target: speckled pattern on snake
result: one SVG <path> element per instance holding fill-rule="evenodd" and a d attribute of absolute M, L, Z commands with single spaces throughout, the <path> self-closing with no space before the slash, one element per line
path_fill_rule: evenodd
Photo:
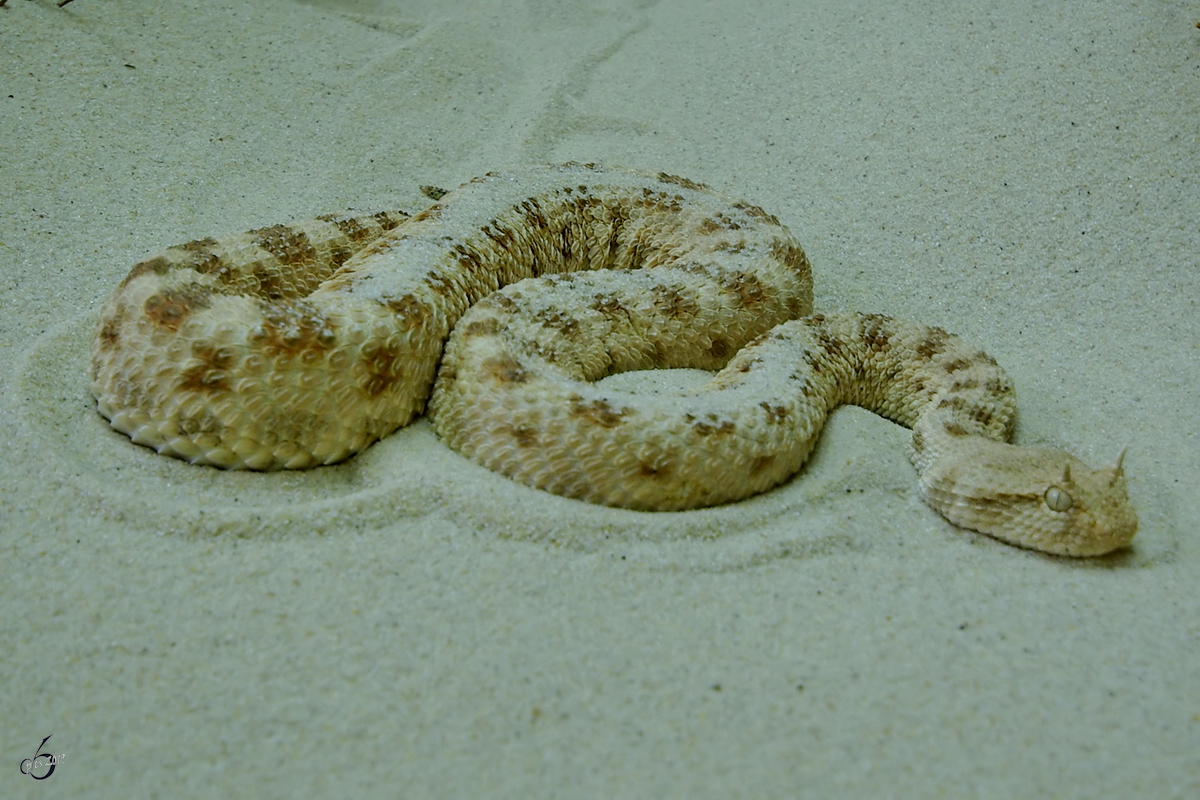
<path fill-rule="evenodd" d="M 830 409 L 854 403 L 912 429 L 910 451 L 923 499 L 951 522 L 1027 548 L 1073 557 L 1102 554 L 1129 544 L 1137 529 L 1120 462 L 1096 471 L 1062 451 L 1007 444 L 1015 419 L 1014 387 L 992 358 L 943 330 L 871 314 L 813 315 L 810 263 L 792 234 L 771 214 L 683 178 L 577 164 L 488 174 L 463 185 L 412 217 L 398 212 L 330 217 L 173 247 L 135 266 L 104 305 L 92 350 L 92 388 L 101 414 L 134 442 L 194 463 L 232 469 L 302 469 L 346 460 L 427 410 L 441 439 L 468 458 L 533 487 L 588 502 L 649 511 L 674 511 L 728 503 L 768 490 L 792 476 L 808 458 Z M 613 390 L 595 382 L 612 373 L 655 368 L 696 368 L 718 372 L 696 392 L 659 395 Z"/>

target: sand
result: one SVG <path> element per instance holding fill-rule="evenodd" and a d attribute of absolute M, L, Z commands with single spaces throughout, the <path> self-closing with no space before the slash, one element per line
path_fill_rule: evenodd
<path fill-rule="evenodd" d="M 0 11 L 0 377 L 3 381 L 0 483 L 0 797 L 1194 797 L 1200 794 L 1200 520 L 1197 101 L 1200 36 L 1191 4 L 914 2 L 394 2 L 366 0 L 179 2 L 10 0 Z M 520 487 L 449 452 L 423 419 L 342 466 L 295 474 L 228 474 L 156 456 L 110 431 L 94 410 L 86 379 L 88 341 L 100 303 L 133 263 L 167 244 L 348 209 L 420 208 L 420 185 L 453 186 L 492 168 L 574 159 L 682 174 L 761 205 L 790 225 L 815 263 L 817 308 L 874 311 L 940 325 L 983 345 L 1010 371 L 1022 399 L 1017 441 L 1065 447 L 1098 466 L 1129 445 L 1126 467 L 1142 528 L 1131 550 L 1085 562 L 1040 556 L 952 527 L 919 501 L 902 429 L 856 408 L 837 411 L 807 470 L 779 490 L 727 508 L 659 516 L 592 507 Z M 65 757 L 44 783 L 17 769 L 51 733 L 45 751 Z"/>

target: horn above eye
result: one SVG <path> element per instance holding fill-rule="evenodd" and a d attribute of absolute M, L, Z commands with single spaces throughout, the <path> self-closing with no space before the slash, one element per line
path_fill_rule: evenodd
<path fill-rule="evenodd" d="M 1057 512 L 1064 512 L 1068 510 L 1072 507 L 1073 503 L 1072 497 L 1065 491 L 1056 486 L 1050 486 L 1044 494 L 1044 500 L 1048 508 Z"/>
<path fill-rule="evenodd" d="M 1115 463 L 1110 469 L 1112 476 L 1110 483 L 1110 485 L 1115 486 L 1118 480 L 1123 477 L 1123 461 L 1126 455 L 1127 447 L 1120 452 L 1120 453 Z"/>

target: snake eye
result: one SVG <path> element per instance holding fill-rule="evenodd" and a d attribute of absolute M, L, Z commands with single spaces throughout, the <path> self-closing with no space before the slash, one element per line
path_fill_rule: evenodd
<path fill-rule="evenodd" d="M 1044 494 L 1044 500 L 1047 506 L 1052 510 L 1058 512 L 1064 512 L 1070 509 L 1073 504 L 1073 500 L 1069 494 L 1056 486 L 1050 486 Z"/>

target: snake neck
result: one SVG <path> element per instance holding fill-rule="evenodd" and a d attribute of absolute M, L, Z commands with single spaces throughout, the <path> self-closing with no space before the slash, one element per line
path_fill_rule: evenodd
<path fill-rule="evenodd" d="M 807 326 L 801 358 L 808 378 L 830 408 L 843 403 L 858 405 L 913 429 L 908 454 L 918 473 L 921 497 L 950 522 L 1020 546 L 1059 555 L 1082 556 L 1103 554 L 1128 544 L 1137 531 L 1137 520 L 1129 501 L 1121 462 L 1097 470 L 1059 449 L 1008 445 L 1015 420 L 1016 398 L 1012 383 L 992 358 L 943 330 L 872 315 L 814 316 L 800 322 Z"/>
<path fill-rule="evenodd" d="M 920 495 L 928 504 L 954 524 L 984 533 L 1012 544 L 1057 555 L 1087 556 L 1104 554 L 1129 544 L 1137 530 L 1137 520 L 1130 503 L 1121 462 L 1096 470 L 1066 452 L 1051 448 L 1012 445 L 983 436 L 964 433 L 960 416 L 933 407 L 915 421 L 909 455 L 918 471 Z"/>

